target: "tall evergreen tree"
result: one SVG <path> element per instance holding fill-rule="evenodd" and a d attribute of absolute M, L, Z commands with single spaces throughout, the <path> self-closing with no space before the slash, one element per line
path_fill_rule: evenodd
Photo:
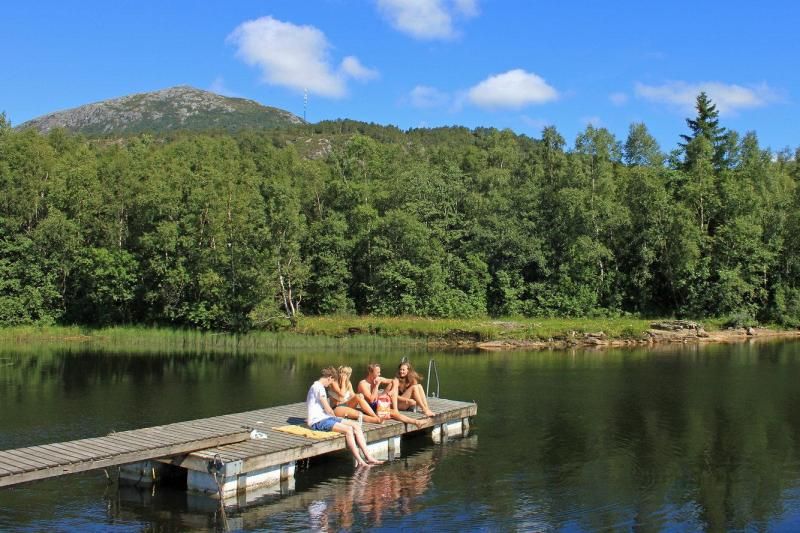
<path fill-rule="evenodd" d="M 695 107 L 698 113 L 694 119 L 685 119 L 692 133 L 680 135 L 685 142 L 678 144 L 684 149 L 686 157 L 685 162 L 686 167 L 693 166 L 691 151 L 687 149 L 690 142 L 699 137 L 705 138 L 713 147 L 713 161 L 715 168 L 719 169 L 725 167 L 726 143 L 726 130 L 719 125 L 719 112 L 714 104 L 705 92 L 701 92 L 697 97 Z"/>

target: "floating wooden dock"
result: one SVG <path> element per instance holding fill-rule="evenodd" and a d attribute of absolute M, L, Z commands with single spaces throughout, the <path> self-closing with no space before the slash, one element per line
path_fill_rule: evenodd
<path fill-rule="evenodd" d="M 107 436 L 0 451 L 0 487 L 74 473 L 120 465 L 120 479 L 143 484 L 153 483 L 158 479 L 160 470 L 170 465 L 186 469 L 188 490 L 227 497 L 251 488 L 279 483 L 293 477 L 297 461 L 347 448 L 342 435 L 322 440 L 287 433 L 273 429 L 281 426 L 302 424 L 306 413 L 305 402 L 116 433 Z M 477 414 L 477 404 L 429 397 L 430 408 L 437 413 L 421 428 L 392 420 L 379 424 L 364 423 L 363 428 L 371 451 L 390 457 L 400 452 L 400 436 L 429 429 L 435 441 L 465 434 L 469 427 L 469 418 Z M 420 413 L 404 413 L 413 418 L 425 418 Z M 254 429 L 261 438 L 250 438 Z"/>

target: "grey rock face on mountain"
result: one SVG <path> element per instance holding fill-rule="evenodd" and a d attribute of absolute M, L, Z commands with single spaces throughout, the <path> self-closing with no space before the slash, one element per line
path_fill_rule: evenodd
<path fill-rule="evenodd" d="M 150 132 L 156 133 L 179 130 L 219 130 L 234 131 L 244 129 L 278 128 L 303 123 L 302 119 L 291 113 L 277 108 L 264 106 L 252 100 L 228 97 L 186 86 L 179 86 L 153 92 L 137 94 L 103 101 L 45 115 L 21 124 L 19 128 L 35 128 L 42 132 L 61 127 L 74 132 L 89 135 L 111 135 Z"/>

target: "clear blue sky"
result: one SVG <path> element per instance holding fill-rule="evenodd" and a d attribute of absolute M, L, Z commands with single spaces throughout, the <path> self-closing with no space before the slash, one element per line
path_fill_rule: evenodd
<path fill-rule="evenodd" d="M 404 128 L 449 125 L 505 127 L 538 138 L 544 125 L 555 125 L 570 145 L 588 123 L 605 127 L 623 141 L 632 122 L 644 122 L 666 152 L 675 147 L 698 91 L 705 90 L 720 108 L 722 125 L 743 133 L 755 130 L 764 148 L 800 147 L 798 40 L 800 3 L 789 1 L 698 0 L 557 2 L 533 0 L 331 0 L 191 1 L 187 0 L 39 1 L 5 1 L 0 9 L 0 109 L 14 125 L 43 114 L 123 95 L 185 85 L 251 99 L 303 116 L 303 89 L 308 89 L 308 121 L 348 118 Z"/>

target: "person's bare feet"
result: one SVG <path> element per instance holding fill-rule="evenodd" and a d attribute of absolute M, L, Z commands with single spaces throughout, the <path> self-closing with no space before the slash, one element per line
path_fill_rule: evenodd
<path fill-rule="evenodd" d="M 373 458 L 369 460 L 368 459 L 368 464 L 371 465 L 381 465 L 385 463 L 385 461 Z"/>
<path fill-rule="evenodd" d="M 435 415 L 435 413 L 429 410 L 428 410 L 424 412 L 425 416 L 430 417 L 436 416 Z"/>

